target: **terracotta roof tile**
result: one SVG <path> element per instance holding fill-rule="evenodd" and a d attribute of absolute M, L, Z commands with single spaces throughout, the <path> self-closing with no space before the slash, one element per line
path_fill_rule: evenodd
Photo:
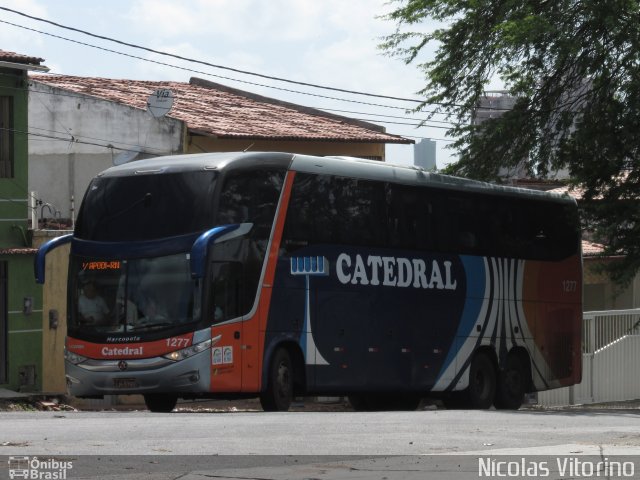
<path fill-rule="evenodd" d="M 604 245 L 588 241 L 583 239 L 582 242 L 582 248 L 583 256 L 588 257 L 593 256 L 597 256 L 603 253 L 604 249 Z"/>
<path fill-rule="evenodd" d="M 8 51 L 0 50 L 0 61 L 12 62 L 14 63 L 30 65 L 41 65 L 39 64 L 45 60 L 38 57 L 29 56 Z"/>
<path fill-rule="evenodd" d="M 576 199 L 577 200 L 581 200 L 583 196 L 584 190 L 580 188 L 573 186 L 568 186 L 567 185 L 549 190 L 547 191 L 553 193 L 562 195 L 566 194 Z"/>
<path fill-rule="evenodd" d="M 0 248 L 0 255 L 35 255 L 39 249 L 34 248 L 20 247 L 22 248 Z"/>
<path fill-rule="evenodd" d="M 298 140 L 377 143 L 414 143 L 413 140 L 385 133 L 383 128 L 377 125 L 258 95 L 198 79 L 191 79 L 190 83 L 145 81 L 67 76 L 32 75 L 32 79 L 50 86 L 116 102 L 136 108 L 147 109 L 147 97 L 160 87 L 172 90 L 175 100 L 168 116 L 183 121 L 192 132 L 224 138 L 278 140 Z"/>

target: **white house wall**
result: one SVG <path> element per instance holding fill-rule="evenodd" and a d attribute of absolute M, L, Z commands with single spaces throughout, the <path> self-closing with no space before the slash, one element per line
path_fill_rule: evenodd
<path fill-rule="evenodd" d="M 63 218 L 71 218 L 71 198 L 74 196 L 77 210 L 90 180 L 101 171 L 113 166 L 115 159 L 131 150 L 140 151 L 139 158 L 182 152 L 183 122 L 167 117 L 156 119 L 150 113 L 113 102 L 73 93 L 31 81 L 29 98 L 29 190 L 37 192 L 39 199 L 54 206 Z M 49 209 L 44 208 L 44 217 L 51 217 Z"/>

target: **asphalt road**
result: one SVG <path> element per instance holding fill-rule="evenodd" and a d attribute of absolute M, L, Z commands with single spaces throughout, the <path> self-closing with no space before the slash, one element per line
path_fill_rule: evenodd
<path fill-rule="evenodd" d="M 413 412 L 306 412 L 266 413 L 262 412 L 153 414 L 148 412 L 0 412 L 0 455 L 74 459 L 77 468 L 66 478 L 106 478 L 110 473 L 116 478 L 261 478 L 323 479 L 376 478 L 463 478 L 463 471 L 478 479 L 478 457 L 507 455 L 522 458 L 593 455 L 597 458 L 621 458 L 628 454 L 635 464 L 634 478 L 640 478 L 640 410 L 571 410 L 554 411 L 459 411 L 433 410 Z"/>

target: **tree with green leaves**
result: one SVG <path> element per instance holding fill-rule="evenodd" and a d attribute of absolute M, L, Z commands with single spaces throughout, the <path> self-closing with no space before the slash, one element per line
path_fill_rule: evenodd
<path fill-rule="evenodd" d="M 396 32 L 385 38 L 381 48 L 391 55 L 400 56 L 407 63 L 416 62 L 426 76 L 426 86 L 420 93 L 426 99 L 419 109 L 428 106 L 429 110 L 446 114 L 454 124 L 447 134 L 457 140 L 452 144 L 459 154 L 459 161 L 448 167 L 447 173 L 495 182 L 501 168 L 524 166 L 531 176 L 543 178 L 560 169 L 568 169 L 573 183 L 583 192 L 580 203 L 585 229 L 594 232 L 595 238 L 605 245 L 605 255 L 622 255 L 621 261 L 612 263 L 610 271 L 613 279 L 623 284 L 631 280 L 640 266 L 640 0 L 392 0 L 393 10 L 385 17 L 397 25 Z M 498 78 L 515 101 L 513 108 L 481 123 L 472 121 L 489 82 Z M 432 43 L 436 46 L 435 58 L 420 62 L 425 47 Z M 418 29 L 428 20 L 438 21 L 441 26 L 426 34 Z"/>

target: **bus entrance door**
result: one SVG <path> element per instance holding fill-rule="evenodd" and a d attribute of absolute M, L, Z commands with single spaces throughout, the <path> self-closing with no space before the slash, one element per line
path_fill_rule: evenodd
<path fill-rule="evenodd" d="M 242 264 L 238 262 L 226 262 L 214 261 L 211 265 L 211 275 L 210 290 L 212 301 L 211 309 L 214 320 L 214 324 L 212 328 L 212 337 L 215 343 L 212 348 L 211 391 L 216 392 L 240 392 L 242 385 L 242 373 L 243 351 L 241 347 L 243 343 L 243 320 L 241 312 L 242 304 Z"/>

